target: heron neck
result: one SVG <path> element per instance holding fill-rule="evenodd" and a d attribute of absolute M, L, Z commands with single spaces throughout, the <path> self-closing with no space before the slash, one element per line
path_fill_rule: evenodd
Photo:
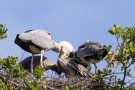
<path fill-rule="evenodd" d="M 54 43 L 54 44 L 52 48 L 52 50 L 56 52 L 60 52 L 61 48 L 59 44 L 55 42 Z"/>

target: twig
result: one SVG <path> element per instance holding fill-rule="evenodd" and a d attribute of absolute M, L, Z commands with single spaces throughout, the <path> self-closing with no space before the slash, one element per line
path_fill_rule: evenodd
<path fill-rule="evenodd" d="M 124 88 L 124 84 L 126 76 L 127 76 L 126 71 L 127 73 L 127 67 L 125 67 L 124 70 L 124 74 L 123 79 L 121 84 L 121 88 L 120 89 L 122 90 Z M 124 63 L 123 67 L 125 65 Z"/>
<path fill-rule="evenodd" d="M 18 87 L 19 86 L 20 87 L 22 86 L 12 81 L 6 79 L 4 76 L 0 75 L 0 79 L 7 85 L 7 83 L 10 83 Z"/>

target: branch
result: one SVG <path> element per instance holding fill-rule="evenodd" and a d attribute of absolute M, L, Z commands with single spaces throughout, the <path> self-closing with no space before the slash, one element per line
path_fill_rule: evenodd
<path fill-rule="evenodd" d="M 125 67 L 124 70 L 124 74 L 123 79 L 121 84 L 121 88 L 119 89 L 123 90 L 124 86 L 125 79 L 127 75 L 126 73 L 127 71 L 127 67 Z M 125 65 L 124 63 L 123 67 Z"/>
<path fill-rule="evenodd" d="M 8 87 L 8 83 L 12 84 L 18 87 L 20 87 L 22 86 L 12 81 L 6 79 L 6 77 L 5 77 L 1 75 L 0 74 L 0 78 Z"/>
<path fill-rule="evenodd" d="M 118 39 L 117 35 L 116 38 L 119 48 L 122 49 L 120 44 L 118 40 Z"/>

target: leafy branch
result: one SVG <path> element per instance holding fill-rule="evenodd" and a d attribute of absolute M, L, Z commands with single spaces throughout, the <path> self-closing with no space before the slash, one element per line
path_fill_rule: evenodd
<path fill-rule="evenodd" d="M 117 46 L 116 51 L 111 51 L 116 53 L 114 53 L 115 57 L 114 59 L 115 59 L 113 63 L 116 62 L 118 63 L 118 65 L 122 64 L 121 69 L 123 71 L 124 71 L 123 79 L 122 80 L 120 84 L 121 84 L 121 90 L 124 88 L 126 76 L 128 76 L 132 77 L 130 73 L 130 69 L 129 71 L 130 66 L 134 64 L 135 62 L 134 58 L 135 52 L 135 28 L 133 27 L 128 27 L 122 28 L 121 26 L 117 25 L 113 25 L 108 31 L 110 34 L 115 36 L 117 40 L 117 42 L 118 48 Z M 107 59 L 110 60 L 110 59 L 111 58 Z"/>
<path fill-rule="evenodd" d="M 4 25 L 0 24 L 0 39 L 3 39 L 7 37 L 7 34 L 6 33 L 8 29 L 7 30 L 5 26 L 7 25 Z"/>

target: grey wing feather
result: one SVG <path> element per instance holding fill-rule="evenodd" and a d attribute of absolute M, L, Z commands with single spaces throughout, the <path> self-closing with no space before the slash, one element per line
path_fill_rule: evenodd
<path fill-rule="evenodd" d="M 92 42 L 90 43 L 85 43 L 79 46 L 78 50 L 77 51 L 77 57 L 83 57 L 90 56 L 94 55 L 99 52 L 99 50 L 103 47 L 97 42 Z"/>
<path fill-rule="evenodd" d="M 31 33 L 37 36 L 46 37 L 44 38 L 52 39 L 52 38 L 49 32 L 45 30 L 33 30 Z"/>
<path fill-rule="evenodd" d="M 77 57 L 81 57 L 82 59 L 82 57 L 91 56 L 95 54 L 95 49 L 91 46 L 87 47 L 81 48 L 77 51 Z"/>
<path fill-rule="evenodd" d="M 59 57 L 58 62 L 59 71 L 60 69 L 62 73 L 63 72 L 67 75 L 73 76 L 74 74 L 75 76 L 75 71 L 73 69 L 74 66 L 68 62 L 71 60 L 67 59 L 60 59 Z"/>
<path fill-rule="evenodd" d="M 57 63 L 50 60 L 45 60 L 43 61 L 43 65 L 45 69 L 45 70 L 49 70 L 47 69 L 53 70 L 55 67 L 56 69 Z"/>
<path fill-rule="evenodd" d="M 55 69 L 56 67 L 56 62 L 51 61 L 49 60 L 45 57 L 43 57 L 43 62 L 42 62 L 45 69 L 46 70 L 51 69 Z M 32 56 L 28 57 L 21 61 L 20 61 L 19 65 L 20 63 L 24 68 L 25 69 L 29 71 L 30 71 L 30 65 Z M 34 56 L 33 63 L 33 67 L 40 66 L 40 56 Z"/>
<path fill-rule="evenodd" d="M 82 65 L 81 64 L 77 64 L 78 70 L 82 76 L 86 76 L 88 72 L 88 69 Z"/>
<path fill-rule="evenodd" d="M 70 76 L 76 76 L 74 75 L 81 76 L 86 76 L 86 75 L 88 71 L 88 69 L 82 65 L 75 62 L 71 59 L 58 59 L 58 63 L 59 65 L 58 66 L 60 67 L 61 71 L 65 73 L 67 76 L 68 74 L 70 78 Z"/>
<path fill-rule="evenodd" d="M 28 32 L 27 31 L 23 33 L 22 32 L 19 36 L 20 39 L 27 41 L 33 40 L 37 39 L 38 36 L 39 37 L 38 40 L 40 37 L 49 38 L 47 39 L 52 39 L 51 35 L 46 31 L 44 30 L 32 30 Z M 37 37 L 35 39 L 35 37 L 36 35 Z"/>
<path fill-rule="evenodd" d="M 35 36 L 34 40 L 33 38 L 31 42 L 44 49 L 51 49 L 54 44 L 54 41 L 45 37 L 37 36 Z"/>
<path fill-rule="evenodd" d="M 31 31 L 27 33 L 21 33 L 19 36 L 20 39 L 26 42 L 30 41 L 31 42 L 36 45 L 44 49 L 47 49 L 45 48 L 50 49 L 53 45 L 54 41 L 52 39 L 50 35 L 47 31 L 39 30 L 35 30 Z"/>

